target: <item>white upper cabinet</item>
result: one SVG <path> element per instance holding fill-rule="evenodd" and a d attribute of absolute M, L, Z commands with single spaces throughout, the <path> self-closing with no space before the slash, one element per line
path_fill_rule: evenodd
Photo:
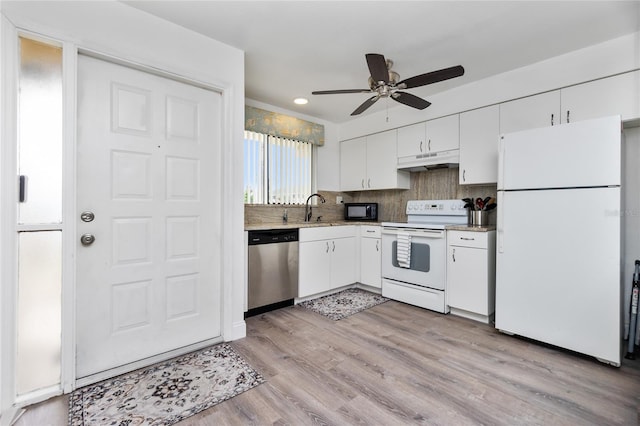
<path fill-rule="evenodd" d="M 426 138 L 427 152 L 438 152 L 459 149 L 459 114 L 448 116 L 428 121 L 426 124 Z"/>
<path fill-rule="evenodd" d="M 340 185 L 342 191 L 365 190 L 366 166 L 366 138 L 362 137 L 340 143 Z"/>
<path fill-rule="evenodd" d="M 500 106 L 500 134 L 509 133 L 517 131 L 560 124 L 560 90 L 549 92 L 503 103 Z"/>
<path fill-rule="evenodd" d="M 396 164 L 397 152 L 396 141 L 397 130 L 393 129 L 362 138 L 341 142 L 340 147 L 341 156 L 340 163 L 341 174 L 340 178 L 342 191 L 370 190 L 383 189 L 409 189 L 409 173 L 405 171 L 398 171 Z"/>
<path fill-rule="evenodd" d="M 489 184 L 497 182 L 498 135 L 503 134 L 607 116 L 620 115 L 623 121 L 640 118 L 640 71 L 638 70 L 534 95 L 470 111 L 443 117 L 341 143 L 341 191 L 348 191 L 382 189 L 409 189 L 409 173 L 405 171 L 396 171 L 397 162 L 419 155 L 460 149 L 459 184 Z"/>
<path fill-rule="evenodd" d="M 460 114 L 460 151 L 459 184 L 485 184 L 497 182 L 499 130 L 499 105 L 494 105 Z"/>
<path fill-rule="evenodd" d="M 562 112 L 561 121 L 565 123 L 613 115 L 621 115 L 622 120 L 626 120 L 640 118 L 640 71 L 635 71 L 561 89 Z"/>
<path fill-rule="evenodd" d="M 448 116 L 404 127 L 398 129 L 397 156 L 398 158 L 414 156 L 426 153 L 447 151 L 459 148 L 459 114 Z"/>
<path fill-rule="evenodd" d="M 426 122 L 422 122 L 410 126 L 402 127 L 397 130 L 397 157 L 405 157 L 418 155 L 426 152 L 427 147 L 426 140 Z"/>
<path fill-rule="evenodd" d="M 394 130 L 378 133 L 367 137 L 367 189 L 409 188 L 409 183 L 408 172 L 397 171 L 397 165 L 395 160 L 397 156 L 396 143 L 396 130 Z"/>
<path fill-rule="evenodd" d="M 634 71 L 564 88 L 554 91 L 506 102 L 500 105 L 500 133 L 505 133 L 596 118 L 615 115 L 620 115 L 623 120 L 627 120 L 640 118 L 640 71 Z"/>

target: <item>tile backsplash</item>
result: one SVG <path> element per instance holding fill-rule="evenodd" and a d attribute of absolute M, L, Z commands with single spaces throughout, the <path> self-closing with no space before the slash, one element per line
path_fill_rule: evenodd
<path fill-rule="evenodd" d="M 459 199 L 467 197 L 476 197 L 496 196 L 497 190 L 497 185 L 466 185 L 462 186 L 458 184 L 459 175 L 458 168 L 445 168 L 427 171 L 410 173 L 410 189 L 404 190 L 386 190 L 347 192 L 317 191 L 326 198 L 326 203 L 313 206 L 313 214 L 312 221 L 316 221 L 319 214 L 322 222 L 329 222 L 343 220 L 343 206 L 336 203 L 336 197 L 341 196 L 344 203 L 351 202 L 377 202 L 379 206 L 379 221 L 403 222 L 407 219 L 405 211 L 407 201 L 414 199 Z M 304 206 L 294 205 L 245 205 L 245 224 L 283 223 L 282 216 L 286 208 L 289 223 L 298 223 L 304 220 Z M 495 223 L 495 210 L 490 216 L 490 223 Z"/>
<path fill-rule="evenodd" d="M 491 196 L 495 197 L 497 192 L 497 185 L 458 185 L 459 175 L 458 168 L 445 168 L 427 171 L 410 173 L 410 190 L 394 190 L 364 191 L 351 193 L 353 202 L 377 202 L 379 206 L 380 221 L 403 222 L 407 220 L 405 210 L 407 201 L 417 199 L 460 199 L 468 197 L 474 198 Z"/>

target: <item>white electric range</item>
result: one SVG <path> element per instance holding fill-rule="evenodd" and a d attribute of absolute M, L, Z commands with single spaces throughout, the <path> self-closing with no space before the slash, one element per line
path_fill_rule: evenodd
<path fill-rule="evenodd" d="M 446 226 L 467 224 L 467 211 L 464 207 L 464 202 L 460 200 L 409 200 L 406 207 L 407 222 L 382 222 L 382 296 L 446 314 L 449 310 L 446 300 Z"/>

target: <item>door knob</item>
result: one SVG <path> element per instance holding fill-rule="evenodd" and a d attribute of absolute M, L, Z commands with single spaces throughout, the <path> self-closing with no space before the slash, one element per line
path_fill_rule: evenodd
<path fill-rule="evenodd" d="M 94 220 L 95 216 L 93 212 L 87 211 L 85 211 L 81 213 L 80 217 L 83 222 L 91 222 Z"/>
<path fill-rule="evenodd" d="M 92 244 L 95 240 L 95 236 L 91 234 L 83 234 L 80 239 L 82 245 L 84 246 L 88 246 Z"/>

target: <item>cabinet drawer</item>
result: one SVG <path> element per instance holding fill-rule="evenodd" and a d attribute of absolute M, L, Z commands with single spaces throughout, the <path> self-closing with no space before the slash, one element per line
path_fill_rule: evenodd
<path fill-rule="evenodd" d="M 477 248 L 488 248 L 488 232 L 460 231 L 447 231 L 447 236 L 448 244 L 451 245 L 468 247 Z"/>
<path fill-rule="evenodd" d="M 381 227 L 379 226 L 367 225 L 361 225 L 361 237 L 370 238 L 381 238 Z"/>
<path fill-rule="evenodd" d="M 351 237 L 356 237 L 356 225 L 346 225 L 344 226 L 327 226 L 307 228 L 300 228 L 299 233 L 299 242 L 324 240 Z"/>

